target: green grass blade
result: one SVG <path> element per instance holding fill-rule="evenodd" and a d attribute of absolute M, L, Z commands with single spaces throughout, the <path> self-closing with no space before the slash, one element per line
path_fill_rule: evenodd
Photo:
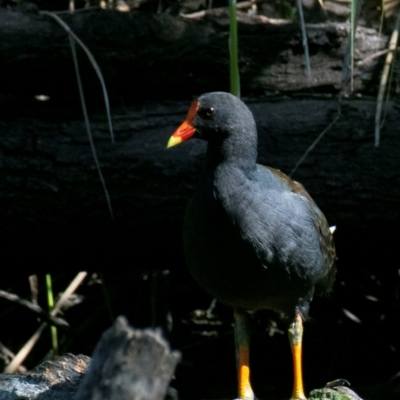
<path fill-rule="evenodd" d="M 109 129 L 112 143 L 114 143 L 114 136 L 112 123 L 109 102 L 108 95 L 103 77 L 100 68 L 97 63 L 94 57 L 90 51 L 86 46 L 64 21 L 54 13 L 47 11 L 40 11 L 40 14 L 49 16 L 57 21 L 58 24 L 71 36 L 72 36 L 82 49 L 83 49 L 92 65 L 97 75 L 101 85 L 103 93 L 108 121 Z"/>
<path fill-rule="evenodd" d="M 52 283 L 51 274 L 46 274 L 46 280 L 47 296 L 49 311 L 50 312 L 53 310 L 54 306 L 54 300 L 52 287 Z M 53 325 L 50 326 L 51 332 L 52 346 L 53 352 L 53 356 L 59 355 L 58 354 L 59 350 L 58 345 L 58 341 L 57 328 Z"/>
<path fill-rule="evenodd" d="M 32 336 L 23 346 L 18 352 L 10 363 L 11 364 L 7 365 L 4 371 L 6 373 L 11 373 L 15 371 L 22 363 L 28 355 L 39 339 L 42 333 L 47 326 L 47 322 L 43 322 L 40 326 Z M 61 309 L 67 299 L 76 291 L 79 286 L 87 276 L 87 272 L 81 270 L 78 274 L 63 293 L 60 298 L 55 305 L 53 309 L 49 314 L 54 317 Z"/>
<path fill-rule="evenodd" d="M 361 10 L 362 0 L 351 0 L 350 15 L 350 29 L 347 46 L 344 58 L 343 65 L 342 80 L 346 83 L 350 80 L 351 91 L 353 91 L 354 59 L 354 54 L 356 31 L 359 17 Z"/>
<path fill-rule="evenodd" d="M 380 142 L 381 117 L 382 113 L 384 100 L 384 97 L 390 73 L 390 70 L 393 63 L 394 56 L 396 49 L 398 40 L 400 25 L 400 10 L 397 15 L 396 23 L 389 42 L 388 50 L 389 50 L 386 56 L 385 64 L 382 73 L 379 89 L 377 101 L 377 105 L 375 117 L 375 147 L 379 147 Z"/>
<path fill-rule="evenodd" d="M 356 16 L 357 4 L 357 0 L 351 0 L 351 8 L 350 29 L 350 73 L 351 91 L 353 91 L 353 83 L 354 63 L 354 45 L 356 26 Z"/>
<path fill-rule="evenodd" d="M 302 0 L 297 0 L 297 7 L 299 15 L 302 35 L 302 43 L 304 51 L 305 62 L 306 66 L 306 72 L 308 77 L 312 76 L 311 75 L 310 57 L 309 54 L 308 43 L 304 16 L 302 4 Z"/>
<path fill-rule="evenodd" d="M 236 0 L 229 0 L 229 8 L 230 30 L 229 43 L 230 65 L 230 93 L 240 98 L 240 78 L 238 64 L 238 44 L 237 23 Z"/>
<path fill-rule="evenodd" d="M 94 143 L 87 111 L 85 99 L 82 85 L 80 77 L 78 62 L 75 45 L 75 40 L 73 37 L 69 36 L 70 43 L 76 74 L 78 85 L 79 93 L 81 101 L 82 109 L 84 117 L 85 125 L 92 154 L 101 183 L 102 184 L 111 218 L 114 219 L 110 196 L 109 195 L 105 180 L 103 176 Z"/>
<path fill-rule="evenodd" d="M 105 195 L 109 211 L 112 219 L 114 218 L 110 197 L 108 191 L 101 169 L 98 159 L 93 139 L 88 116 L 86 106 L 82 83 L 80 78 L 78 62 L 76 53 L 75 42 L 77 42 L 87 55 L 100 81 L 103 91 L 110 132 L 112 143 L 114 143 L 114 135 L 112 126 L 110 110 L 108 96 L 105 85 L 104 80 L 99 67 L 93 56 L 89 50 L 64 21 L 55 14 L 47 11 L 42 11 L 39 13 L 52 17 L 69 35 L 69 39 L 77 78 L 78 86 L 85 123 L 86 129 L 88 136 L 92 154 Z"/>

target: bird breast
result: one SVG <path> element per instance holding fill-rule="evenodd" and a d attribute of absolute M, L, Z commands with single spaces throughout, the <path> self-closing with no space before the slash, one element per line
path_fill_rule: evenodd
<path fill-rule="evenodd" d="M 251 309 L 264 308 L 290 309 L 300 298 L 311 299 L 314 286 L 322 259 L 320 252 L 311 249 L 316 249 L 317 233 L 310 218 L 304 216 L 308 212 L 300 196 L 276 190 L 271 190 L 260 183 L 247 178 L 243 171 L 233 168 L 221 168 L 201 179 L 202 183 L 189 203 L 185 214 L 184 233 L 185 254 L 190 271 L 202 286 L 218 299 L 232 306 Z"/>

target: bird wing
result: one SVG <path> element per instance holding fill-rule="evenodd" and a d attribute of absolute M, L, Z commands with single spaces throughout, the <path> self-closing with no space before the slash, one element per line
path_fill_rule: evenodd
<path fill-rule="evenodd" d="M 278 179 L 274 179 L 275 190 L 284 191 L 293 193 L 304 199 L 307 206 L 308 210 L 312 217 L 316 231 L 318 232 L 318 236 L 321 254 L 323 255 L 324 259 L 321 278 L 316 282 L 316 292 L 320 295 L 328 294 L 332 289 L 336 273 L 336 252 L 332 234 L 327 221 L 324 215 L 306 190 L 302 184 L 291 179 L 285 174 L 279 170 L 270 167 L 266 167 L 261 165 L 256 165 L 259 171 L 262 179 L 268 179 L 267 176 L 271 174 Z"/>

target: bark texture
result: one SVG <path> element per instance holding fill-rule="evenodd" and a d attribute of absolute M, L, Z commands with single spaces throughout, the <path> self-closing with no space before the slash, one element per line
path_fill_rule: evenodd
<path fill-rule="evenodd" d="M 0 170 L 0 231 L 3 253 L 22 263 L 28 255 L 67 265 L 72 262 L 77 266 L 89 262 L 93 254 L 112 259 L 113 263 L 142 255 L 151 260 L 159 259 L 153 249 L 169 255 L 180 243 L 181 223 L 186 202 L 193 192 L 204 157 L 205 142 L 194 140 L 172 149 L 166 150 L 167 139 L 185 116 L 190 101 L 170 103 L 148 102 L 114 114 L 115 144 L 110 143 L 106 118 L 95 114 L 92 123 L 95 144 L 114 210 L 115 222 L 111 220 L 81 117 L 61 114 L 46 118 L 46 110 L 37 110 L 36 116 L 20 116 L 2 114 L 0 122 Z M 294 174 L 293 178 L 303 183 L 324 212 L 331 224 L 350 223 L 360 227 L 373 223 L 398 223 L 400 216 L 400 138 L 398 127 L 399 109 L 392 105 L 387 114 L 380 148 L 373 145 L 374 99 L 342 101 L 340 119 L 325 135 Z M 247 102 L 255 115 L 259 131 L 259 162 L 289 173 L 303 154 L 318 136 L 338 115 L 337 100 L 322 100 L 274 98 L 265 101 L 248 98 Z"/>
<path fill-rule="evenodd" d="M 195 94 L 218 90 L 229 90 L 229 63 L 228 45 L 229 19 L 225 9 L 215 9 L 196 19 L 171 16 L 167 14 L 149 14 L 141 12 L 120 13 L 115 11 L 93 10 L 61 15 L 62 19 L 93 53 L 103 73 L 108 90 L 112 98 L 119 101 L 137 100 L 144 101 L 155 98 L 186 98 Z M 279 91 L 336 91 L 341 87 L 343 63 L 348 43 L 348 26 L 343 23 L 308 24 L 307 29 L 313 76 L 306 78 L 300 26 L 296 23 L 276 23 L 262 16 L 251 16 L 238 11 L 239 37 L 239 65 L 243 95 L 257 95 Z M 67 34 L 50 16 L 38 14 L 29 8 L 30 13 L 21 13 L 0 9 L 0 73 L 4 78 L 0 95 L 21 96 L 49 95 L 53 101 L 57 100 L 71 105 L 77 100 L 76 81 Z M 373 29 L 360 27 L 357 31 L 355 47 L 355 71 L 354 84 L 355 90 L 370 93 L 375 91 L 377 74 L 380 58 L 373 58 L 364 64 L 359 62 L 386 47 L 387 36 L 381 36 Z M 103 100 L 96 75 L 82 51 L 78 51 L 83 84 L 91 102 Z"/>
<path fill-rule="evenodd" d="M 48 361 L 44 362 L 26 374 L 0 374 L 0 400 L 16 400 L 21 399 L 32 400 L 36 399 L 45 400 L 69 400 L 73 398 L 82 379 L 87 370 L 90 361 L 89 357 L 81 355 L 76 356 L 71 354 L 67 354 L 61 357 L 57 357 L 54 361 Z"/>
<path fill-rule="evenodd" d="M 95 261 L 111 265 L 143 258 L 151 266 L 164 269 L 165 257 L 174 256 L 180 247 L 181 226 L 185 205 L 195 186 L 204 155 L 205 143 L 194 141 L 167 151 L 165 145 L 169 136 L 184 117 L 192 97 L 208 91 L 228 90 L 228 18 L 224 9 L 206 12 L 199 20 L 135 12 L 127 13 L 99 10 L 84 11 L 62 17 L 93 53 L 101 68 L 110 96 L 116 143 L 111 145 L 104 115 L 102 94 L 93 69 L 79 50 L 82 79 L 89 109 L 97 152 L 114 209 L 115 221 L 111 221 L 88 141 L 77 95 L 76 80 L 66 32 L 51 19 L 28 7 L 24 13 L 0 9 L 0 72 L 3 77 L 0 93 L 0 231 L 2 255 L 27 269 L 34 270 L 30 259 L 40 260 L 46 265 L 98 267 Z M 240 63 L 243 94 L 254 94 L 244 98 L 254 112 L 259 128 L 259 162 L 290 172 L 304 152 L 337 115 L 338 105 L 333 95 L 341 85 L 342 62 L 347 44 L 347 28 L 342 24 L 320 24 L 308 26 L 313 79 L 305 79 L 300 31 L 296 24 L 275 24 L 263 17 L 253 17 L 239 13 Z M 360 93 L 357 97 L 342 102 L 340 119 L 309 155 L 293 176 L 305 185 L 332 224 L 349 223 L 361 228 L 370 222 L 394 226 L 399 218 L 399 108 L 390 104 L 383 130 L 382 145 L 377 149 L 373 147 L 373 131 L 375 99 Z M 357 32 L 356 55 L 359 61 L 381 49 L 386 40 L 371 29 L 361 28 Z M 362 92 L 374 91 L 380 58 L 356 68 L 355 86 Z M 321 91 L 321 95 L 302 97 L 292 92 Z M 48 102 L 37 101 L 34 96 L 40 94 L 51 96 Z M 261 94 L 292 91 L 288 97 Z"/>
<path fill-rule="evenodd" d="M 169 384 L 180 356 L 178 352 L 171 352 L 168 344 L 161 336 L 160 331 L 144 330 L 133 330 L 127 323 L 125 318 L 119 317 L 111 328 L 104 333 L 94 352 L 93 359 L 88 372 L 83 381 L 76 395 L 76 400 L 96 399 L 145 400 L 164 400 Z"/>
<path fill-rule="evenodd" d="M 45 361 L 27 374 L 0 374 L 0 400 L 16 400 L 20 399 L 31 400 L 37 399 L 44 400 L 69 400 L 108 399 L 163 400 L 167 393 L 169 384 L 180 356 L 178 352 L 171 351 L 168 344 L 162 337 L 160 331 L 150 330 L 135 330 L 130 327 L 124 317 L 118 317 L 113 326 L 105 332 L 96 347 L 92 361 L 88 356 L 67 354 L 52 361 Z"/>

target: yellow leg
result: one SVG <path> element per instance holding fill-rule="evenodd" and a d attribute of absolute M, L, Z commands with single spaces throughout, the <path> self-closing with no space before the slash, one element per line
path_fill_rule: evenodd
<path fill-rule="evenodd" d="M 247 318 L 245 312 L 234 310 L 235 326 L 235 334 L 237 354 L 238 382 L 238 395 L 240 400 L 254 400 L 254 394 L 251 387 L 250 380 L 249 351 L 249 335 L 247 325 Z"/>
<path fill-rule="evenodd" d="M 291 400 L 306 400 L 304 393 L 303 387 L 302 370 L 302 344 L 303 328 L 302 319 L 300 314 L 296 314 L 294 321 L 290 324 L 288 332 L 291 349 L 292 350 L 294 370 L 294 385 Z"/>

